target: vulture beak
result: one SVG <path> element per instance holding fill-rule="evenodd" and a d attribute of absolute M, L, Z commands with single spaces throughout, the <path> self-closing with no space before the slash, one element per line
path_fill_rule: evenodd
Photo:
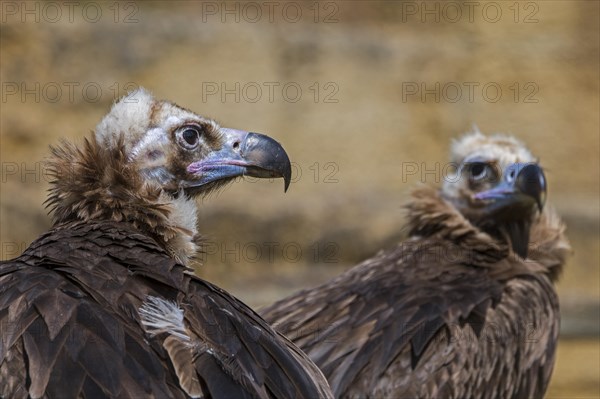
<path fill-rule="evenodd" d="M 220 149 L 212 152 L 202 160 L 190 164 L 187 168 L 188 172 L 199 178 L 189 185 L 195 188 L 220 180 L 241 176 L 249 176 L 261 178 L 284 177 L 284 190 L 287 191 L 291 180 L 291 165 L 288 155 L 280 144 L 270 137 L 257 133 L 225 128 L 220 128 L 223 143 Z"/>
<path fill-rule="evenodd" d="M 485 202 L 489 213 L 493 213 L 500 210 L 510 208 L 516 209 L 523 208 L 529 208 L 533 205 L 537 205 L 538 211 L 542 211 L 546 196 L 546 180 L 542 169 L 537 164 L 529 163 L 525 164 L 521 163 L 516 163 L 509 166 L 504 173 L 504 179 L 496 186 L 492 189 L 475 194 L 474 198 Z"/>
<path fill-rule="evenodd" d="M 546 193 L 546 180 L 542 169 L 539 165 L 532 163 L 515 163 L 506 168 L 503 180 L 492 189 L 475 194 L 474 199 L 484 202 L 484 212 L 501 226 L 501 230 L 507 235 L 512 245 L 513 250 L 521 257 L 526 258 L 529 240 L 529 231 L 534 208 L 541 212 L 545 203 Z"/>

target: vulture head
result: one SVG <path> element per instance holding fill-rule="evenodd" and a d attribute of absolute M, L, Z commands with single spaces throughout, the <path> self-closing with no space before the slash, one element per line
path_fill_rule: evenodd
<path fill-rule="evenodd" d="M 491 235 L 504 239 L 509 243 L 515 253 L 523 258 L 527 257 L 530 229 L 532 224 L 542 211 L 546 196 L 546 181 L 544 173 L 537 160 L 522 143 L 511 137 L 502 135 L 486 136 L 477 131 L 463 137 L 453 143 L 451 160 L 458 170 L 455 176 L 446 179 L 442 192 L 443 197 L 451 202 L 459 211 L 466 218 L 474 225 Z"/>
<path fill-rule="evenodd" d="M 206 193 L 238 176 L 246 175 L 256 177 L 284 177 L 286 191 L 290 182 L 291 170 L 290 162 L 285 151 L 274 139 L 261 134 L 220 127 L 215 121 L 201 116 L 167 101 L 156 101 L 145 89 L 138 89 L 115 104 L 111 110 L 98 125 L 95 132 L 95 140 L 105 148 L 121 148 L 132 168 L 136 170 L 145 182 L 156 185 L 175 196 L 181 191 L 190 196 Z"/>
<path fill-rule="evenodd" d="M 291 165 L 288 157 L 281 145 L 271 138 L 261 134 L 221 127 L 215 121 L 196 114 L 171 102 L 158 100 L 144 89 L 138 89 L 118 101 L 96 127 L 95 133 L 79 147 L 67 141 L 53 149 L 49 167 L 52 177 L 50 195 L 47 202 L 51 209 L 55 225 L 70 222 L 96 220 L 125 221 L 151 235 L 182 263 L 197 252 L 196 213 L 195 196 L 203 195 L 240 176 L 267 177 L 283 177 L 286 191 L 291 180 Z"/>

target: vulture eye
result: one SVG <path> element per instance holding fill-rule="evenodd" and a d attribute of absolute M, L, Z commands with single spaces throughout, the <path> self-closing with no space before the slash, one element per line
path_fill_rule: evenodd
<path fill-rule="evenodd" d="M 201 133 L 199 128 L 195 126 L 186 126 L 181 128 L 177 134 L 179 143 L 186 149 L 193 149 L 197 147 L 200 141 L 200 137 Z"/>
<path fill-rule="evenodd" d="M 473 179 L 478 180 L 479 180 L 485 177 L 486 173 L 487 165 L 484 163 L 477 162 L 479 163 L 473 163 L 470 168 L 470 174 Z"/>
<path fill-rule="evenodd" d="M 486 162 L 473 162 L 468 164 L 468 176 L 472 182 L 493 181 L 497 179 L 498 175 L 496 171 L 493 166 Z"/>

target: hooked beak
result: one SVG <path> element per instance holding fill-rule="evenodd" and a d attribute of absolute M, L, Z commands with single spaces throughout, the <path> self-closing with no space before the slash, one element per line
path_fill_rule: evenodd
<path fill-rule="evenodd" d="M 494 213 L 504 210 L 514 213 L 514 210 L 522 208 L 525 209 L 529 208 L 533 205 L 537 205 L 538 210 L 541 212 L 545 203 L 546 193 L 546 180 L 542 168 L 536 164 L 530 163 L 525 164 L 521 163 L 516 163 L 509 166 L 504 173 L 504 179 L 496 186 L 492 189 L 475 194 L 474 199 L 485 201 L 488 212 Z"/>
<path fill-rule="evenodd" d="M 529 232 L 535 207 L 541 212 L 545 203 L 547 186 L 545 176 L 541 167 L 533 163 L 516 163 L 509 166 L 504 173 L 504 179 L 492 189 L 475 194 L 474 199 L 483 201 L 483 212 L 494 220 L 499 225 L 510 241 L 514 251 L 523 258 L 527 256 L 529 240 Z"/>
<path fill-rule="evenodd" d="M 191 163 L 187 168 L 188 172 L 199 177 L 192 185 L 196 188 L 214 182 L 239 176 L 249 176 L 263 178 L 284 177 L 284 190 L 287 191 L 291 180 L 291 164 L 286 152 L 278 142 L 268 136 L 256 133 L 232 129 L 222 128 L 221 131 L 223 144 L 220 149 L 211 153 L 201 161 Z"/>

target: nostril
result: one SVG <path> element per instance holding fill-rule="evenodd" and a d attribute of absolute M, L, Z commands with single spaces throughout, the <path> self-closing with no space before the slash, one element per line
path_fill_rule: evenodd
<path fill-rule="evenodd" d="M 233 149 L 237 150 L 239 148 L 240 144 L 240 143 L 241 142 L 237 141 L 233 143 Z"/>

